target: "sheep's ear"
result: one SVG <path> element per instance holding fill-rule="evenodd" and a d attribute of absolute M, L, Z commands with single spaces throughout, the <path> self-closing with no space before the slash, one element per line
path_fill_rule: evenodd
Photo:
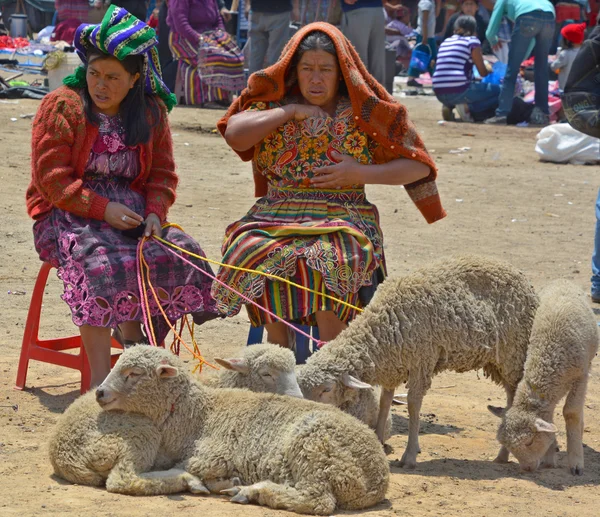
<path fill-rule="evenodd" d="M 354 377 L 346 373 L 342 377 L 342 383 L 347 387 L 355 389 L 369 389 L 373 387 L 369 384 L 365 383 Z"/>
<path fill-rule="evenodd" d="M 156 372 L 159 378 L 169 378 L 174 377 L 178 375 L 178 369 L 172 365 L 166 364 L 161 364 L 156 368 Z"/>
<path fill-rule="evenodd" d="M 558 430 L 556 426 L 552 423 L 547 422 L 544 420 L 540 418 L 536 418 L 535 422 L 535 426 L 538 431 L 541 432 L 556 433 Z"/>
<path fill-rule="evenodd" d="M 488 405 L 487 408 L 492 414 L 500 418 L 502 418 L 503 417 L 504 409 L 505 408 Z"/>
<path fill-rule="evenodd" d="M 227 369 L 235 371 L 242 373 L 249 373 L 249 368 L 245 359 L 238 358 L 228 359 L 215 358 L 215 362 Z"/>

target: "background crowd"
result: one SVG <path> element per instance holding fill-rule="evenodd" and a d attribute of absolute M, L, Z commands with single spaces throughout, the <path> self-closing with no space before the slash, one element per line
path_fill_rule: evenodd
<path fill-rule="evenodd" d="M 352 43 L 372 76 L 391 91 L 395 75 L 407 76 L 406 87 L 418 90 L 431 85 L 441 103 L 444 120 L 484 121 L 496 124 L 529 122 L 538 125 L 564 119 L 560 100 L 571 65 L 582 43 L 595 24 L 600 0 L 114 0 L 115 4 L 124 8 L 156 29 L 158 34 L 160 59 L 165 83 L 176 95 L 180 104 L 217 108 L 227 107 L 246 85 L 250 74 L 274 64 L 288 41 L 300 27 L 318 20 L 337 26 Z M 56 37 L 68 41 L 80 22 L 98 22 L 111 0 L 56 0 L 57 18 Z M 463 21 L 457 35 L 457 21 L 466 16 L 473 19 Z"/>

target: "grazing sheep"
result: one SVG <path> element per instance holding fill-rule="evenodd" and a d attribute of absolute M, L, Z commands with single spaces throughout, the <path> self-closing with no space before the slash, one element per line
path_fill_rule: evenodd
<path fill-rule="evenodd" d="M 538 300 L 534 291 L 524 274 L 507 263 L 480 256 L 458 256 L 438 261 L 405 276 L 386 280 L 378 289 L 371 303 L 339 336 L 309 358 L 303 370 L 302 384 L 312 391 L 325 381 L 341 380 L 346 373 L 364 382 L 382 387 L 377 430 L 378 437 L 383 441 L 385 425 L 396 388 L 404 382 L 408 386 L 409 435 L 407 447 L 400 464 L 414 469 L 418 451 L 419 413 L 424 395 L 430 387 L 434 375 L 445 370 L 461 372 L 483 368 L 484 374 L 505 388 L 509 407 L 522 374 L 530 332 Z M 508 461 L 508 451 L 502 448 L 496 461 Z"/>
<path fill-rule="evenodd" d="M 298 382 L 305 398 L 326 404 L 330 404 L 355 417 L 373 429 L 376 429 L 379 411 L 379 402 L 381 390 L 346 374 L 338 380 L 323 379 L 317 383 L 304 381 L 305 370 L 304 365 L 297 365 L 296 372 Z M 384 430 L 384 439 L 388 439 L 391 435 L 391 428 L 392 424 L 391 413 L 389 413 Z"/>
<path fill-rule="evenodd" d="M 98 401 L 105 410 L 145 415 L 162 430 L 161 449 L 170 457 L 181 457 L 182 461 L 171 470 L 185 470 L 209 486 L 211 481 L 239 477 L 247 486 L 233 488 L 226 492 L 233 495 L 232 501 L 241 503 L 256 502 L 273 508 L 318 515 L 329 515 L 338 507 L 344 509 L 362 509 L 375 505 L 384 498 L 388 483 L 389 467 L 381 445 L 371 430 L 355 419 L 332 407 L 290 397 L 231 389 L 214 389 L 193 381 L 183 370 L 181 361 L 167 351 L 152 347 L 136 347 L 124 351 L 112 371 L 95 393 Z M 152 472 L 152 478 L 159 485 L 161 473 Z"/>
<path fill-rule="evenodd" d="M 56 475 L 70 482 L 83 485 L 98 486 L 106 485 L 108 492 L 126 493 L 167 494 L 188 490 L 198 493 L 208 492 L 196 477 L 181 470 L 174 470 L 162 473 L 160 482 L 143 478 L 153 465 L 159 468 L 168 468 L 175 464 L 175 458 L 158 457 L 162 437 L 158 426 L 147 417 L 142 415 L 103 411 L 96 401 L 94 392 L 89 392 L 72 403 L 60 418 L 49 442 L 49 456 Z M 231 483 L 222 485 L 224 488 L 231 487 Z"/>
<path fill-rule="evenodd" d="M 271 344 L 257 344 L 245 348 L 241 358 L 227 359 L 216 358 L 215 362 L 227 369 L 206 381 L 206 385 L 217 388 L 243 388 L 255 392 L 267 392 L 303 398 L 296 376 L 295 368 L 296 364 L 294 353 L 290 350 Z"/>
<path fill-rule="evenodd" d="M 566 423 L 568 464 L 572 475 L 582 475 L 584 466 L 583 444 L 583 412 L 588 378 L 591 362 L 598 350 L 598 333 L 595 317 L 587 302 L 585 294 L 574 283 L 560 279 L 550 284 L 540 292 L 540 304 L 534 320 L 523 377 L 518 386 L 512 407 L 505 412 L 501 409 L 488 406 L 491 412 L 503 418 L 498 433 L 498 439 L 518 460 L 523 471 L 535 471 L 539 465 L 555 467 L 556 438 L 557 427 L 552 423 L 555 407 L 562 397 L 568 395 L 562 412 Z"/>

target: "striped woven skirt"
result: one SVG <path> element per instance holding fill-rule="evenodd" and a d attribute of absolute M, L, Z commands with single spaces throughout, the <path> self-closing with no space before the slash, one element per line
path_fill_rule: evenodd
<path fill-rule="evenodd" d="M 217 276 L 221 281 L 234 289 L 233 291 L 217 283 L 213 284 L 212 293 L 221 312 L 231 315 L 238 313 L 245 301 L 240 297 L 240 293 L 285 320 L 310 325 L 316 324 L 315 312 L 327 310 L 334 311 L 341 321 L 348 322 L 356 316 L 358 311 L 338 301 L 361 308 L 369 302 L 377 284 L 386 275 L 382 238 L 377 208 L 366 200 L 362 189 L 342 190 L 322 190 L 278 187 L 270 186 L 268 195 L 260 199 L 243 219 L 228 226 L 223 247 L 223 263 L 247 269 L 243 271 L 222 267 Z M 251 304 L 246 304 L 253 327 L 276 321 L 271 315 Z M 278 276 L 310 289 L 311 292 L 281 281 L 268 279 L 250 271 L 258 271 Z M 336 299 L 328 298 L 322 295 L 326 294 Z"/>
<path fill-rule="evenodd" d="M 173 31 L 169 33 L 169 45 L 174 58 L 179 61 L 178 73 L 183 89 L 184 100 L 187 105 L 201 105 L 208 102 L 225 102 L 230 103 L 234 94 L 242 90 L 246 85 L 246 81 L 243 68 L 243 54 L 226 31 L 219 29 L 202 33 L 199 45 L 190 41 L 183 36 Z"/>

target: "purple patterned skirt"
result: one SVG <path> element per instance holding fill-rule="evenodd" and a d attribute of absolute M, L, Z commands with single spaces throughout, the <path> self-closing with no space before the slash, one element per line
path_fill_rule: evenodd
<path fill-rule="evenodd" d="M 55 207 L 46 217 L 36 222 L 33 227 L 35 246 L 42 261 L 48 262 L 58 269 L 58 275 L 64 284 L 63 299 L 71 309 L 73 322 L 78 326 L 86 325 L 114 328 L 124 321 L 142 321 L 142 311 L 138 279 L 137 250 L 138 240 L 124 235 L 104 221 L 79 217 Z M 171 323 L 191 312 L 195 322 L 200 323 L 220 316 L 210 292 L 212 280 L 180 259 L 164 249 L 155 242 L 150 241 L 144 245 L 144 255 L 150 267 L 150 280 Z M 114 202 L 120 203 L 143 216 L 145 211 L 145 198 L 131 189 L 129 184 L 137 175 L 137 152 L 115 147 L 115 153 L 109 153 L 104 147 L 101 154 L 92 152 L 84 185 Z M 190 252 L 205 256 L 198 243 L 178 228 L 163 229 L 163 238 Z M 148 293 L 157 343 L 163 340 L 169 329 L 149 289 Z M 205 262 L 186 256 L 192 262 L 212 274 L 210 266 Z"/>

